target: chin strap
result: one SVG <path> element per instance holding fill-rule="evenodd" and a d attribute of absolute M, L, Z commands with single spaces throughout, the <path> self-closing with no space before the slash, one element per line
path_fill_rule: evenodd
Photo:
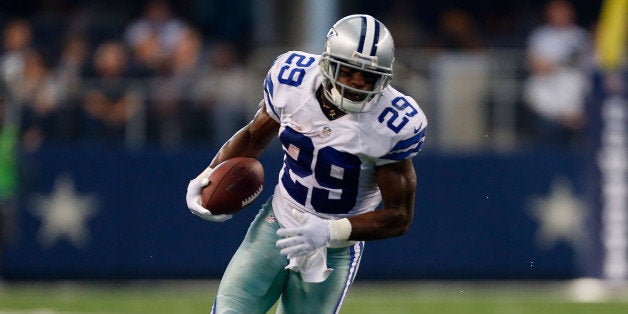
<path fill-rule="evenodd" d="M 368 101 L 366 100 L 359 102 L 353 101 L 349 99 L 344 97 L 338 92 L 337 88 L 332 87 L 330 95 L 331 97 L 331 101 L 339 107 L 340 109 L 351 112 L 361 112 L 365 106 Z"/>

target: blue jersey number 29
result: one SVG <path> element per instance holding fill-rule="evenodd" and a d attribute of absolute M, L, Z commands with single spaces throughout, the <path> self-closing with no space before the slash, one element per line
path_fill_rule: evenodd
<path fill-rule="evenodd" d="M 301 54 L 296 53 L 292 53 L 286 60 L 285 65 L 281 69 L 279 73 L 278 80 L 280 83 L 285 84 L 296 87 L 301 84 L 305 74 L 305 68 L 310 66 L 315 61 L 315 57 L 307 57 Z"/>
<path fill-rule="evenodd" d="M 386 120 L 386 126 L 397 134 L 409 121 L 408 117 L 412 117 L 418 113 L 418 111 L 409 101 L 402 97 L 395 97 L 391 103 L 392 107 L 386 107 L 378 117 L 378 121 L 382 124 Z M 400 116 L 400 113 L 403 113 L 403 116 Z"/>
<path fill-rule="evenodd" d="M 335 214 L 347 213 L 355 206 L 357 197 L 361 160 L 355 155 L 340 151 L 328 146 L 322 148 L 317 151 L 315 163 L 314 158 L 315 146 L 310 138 L 287 127 L 281 133 L 279 138 L 287 152 L 284 167 L 284 171 L 281 181 L 283 185 L 292 198 L 302 205 L 306 205 L 307 197 L 310 187 L 304 185 L 297 179 L 307 177 L 313 174 L 317 182 L 322 187 L 311 187 L 311 205 L 317 212 Z M 297 175 L 296 181 L 291 178 L 290 173 Z"/>

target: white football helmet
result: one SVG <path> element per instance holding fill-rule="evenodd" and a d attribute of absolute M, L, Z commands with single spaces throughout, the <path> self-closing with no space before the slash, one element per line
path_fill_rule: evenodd
<path fill-rule="evenodd" d="M 357 14 L 345 17 L 336 22 L 328 32 L 324 49 L 319 66 L 325 78 L 323 82 L 325 97 L 344 111 L 355 112 L 363 112 L 371 110 L 374 104 L 392 79 L 394 56 L 394 44 L 392 36 L 388 29 L 379 21 L 371 16 L 363 14 Z M 372 91 L 364 91 L 338 82 L 339 69 L 341 65 L 356 69 L 371 75 L 376 75 L 377 78 Z M 364 94 L 364 99 L 356 101 L 349 99 L 345 96 L 346 92 Z"/>

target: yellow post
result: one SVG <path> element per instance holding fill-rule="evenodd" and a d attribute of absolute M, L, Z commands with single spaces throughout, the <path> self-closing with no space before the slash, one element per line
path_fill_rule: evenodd
<path fill-rule="evenodd" d="M 596 53 L 603 70 L 610 71 L 618 69 L 622 64 L 625 58 L 626 48 L 626 44 L 628 29 L 628 0 L 606 0 L 603 4 L 596 36 Z"/>

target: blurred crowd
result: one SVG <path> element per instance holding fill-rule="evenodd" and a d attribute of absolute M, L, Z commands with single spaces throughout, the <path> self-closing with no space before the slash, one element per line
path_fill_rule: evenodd
<path fill-rule="evenodd" d="M 85 32 L 71 31 L 51 35 L 57 37 L 42 39 L 61 42 L 60 53 L 52 56 L 49 46 L 42 46 L 34 36 L 33 21 L 26 18 L 9 19 L 2 30 L 2 52 L 0 56 L 0 77 L 2 84 L 2 103 L 5 113 L 12 111 L 20 130 L 22 146 L 27 150 L 34 150 L 44 142 L 73 143 L 79 142 L 129 145 L 151 143 L 164 147 L 182 144 L 188 141 L 217 139 L 223 140 L 249 118 L 251 104 L 248 95 L 249 79 L 234 43 L 219 40 L 206 43 L 199 29 L 174 14 L 168 2 L 164 0 L 152 0 L 147 3 L 140 16 L 131 20 L 120 35 L 107 38 L 95 43 Z"/>
<path fill-rule="evenodd" d="M 120 31 L 86 30 L 86 19 L 98 19 L 98 12 L 89 16 L 75 12 L 62 16 L 64 26 L 61 30 L 48 27 L 46 13 L 36 17 L 15 15 L 4 19 L 0 57 L 1 121 L 11 121 L 18 126 L 22 148 L 35 151 L 44 142 L 69 143 L 104 143 L 108 145 L 153 145 L 169 147 L 212 140 L 223 141 L 251 117 L 261 96 L 260 83 L 254 80 L 246 63 L 248 50 L 243 48 L 241 24 L 229 16 L 230 10 L 220 9 L 224 16 L 199 16 L 203 23 L 177 15 L 168 0 L 150 0 L 142 4 L 141 11 L 118 24 L 123 26 Z M 489 39 L 482 35 L 477 14 L 456 6 L 442 10 L 438 17 L 432 17 L 433 31 L 427 32 L 416 20 L 417 4 L 412 1 L 392 1 L 381 18 L 394 33 L 397 46 L 401 48 L 414 46 L 453 50 L 483 50 L 495 45 L 528 48 L 529 78 L 525 88 L 525 101 L 530 114 L 538 118 L 531 128 L 540 134 L 556 134 L 558 138 L 542 137 L 560 143 L 571 140 L 585 125 L 582 115 L 585 80 L 586 57 L 590 46 L 588 30 L 578 25 L 574 8 L 568 1 L 554 0 L 543 6 L 546 13 L 526 12 L 539 19 L 528 19 L 529 27 L 519 25 L 510 15 L 520 13 L 496 9 L 487 11 L 484 23 L 492 28 L 493 36 Z M 357 11 L 374 14 L 382 4 L 376 1 L 360 1 L 350 13 Z M 214 36 L 209 30 L 222 31 L 220 24 L 230 36 Z M 550 93 L 560 89 L 568 96 L 558 99 Z M 479 1 L 476 5 L 480 10 L 488 6 L 491 1 Z M 255 1 L 234 1 L 234 5 L 245 3 L 250 10 Z M 201 2 L 204 6 L 218 5 L 213 1 Z"/>
<path fill-rule="evenodd" d="M 518 83 L 516 105 L 516 116 L 513 121 L 517 130 L 516 146 L 549 149 L 580 149 L 584 145 L 586 124 L 585 107 L 590 89 L 591 72 L 594 68 L 594 35 L 601 2 L 565 0 L 528 1 L 515 4 L 510 1 L 497 1 L 479 0 L 467 6 L 445 2 L 438 16 L 424 18 L 435 26 L 431 31 L 422 23 L 407 23 L 416 13 L 420 4 L 410 1 L 395 1 L 384 21 L 392 29 L 397 47 L 422 47 L 428 50 L 481 54 L 491 49 L 513 49 L 522 50 L 521 71 L 514 76 Z M 508 60 L 492 60 L 498 63 Z"/>

